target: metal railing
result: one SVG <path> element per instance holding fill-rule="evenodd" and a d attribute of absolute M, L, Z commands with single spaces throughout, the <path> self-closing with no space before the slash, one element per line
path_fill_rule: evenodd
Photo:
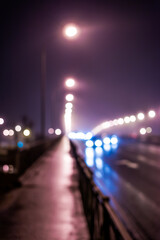
<path fill-rule="evenodd" d="M 109 198 L 103 195 L 102 193 L 96 185 L 93 180 L 93 175 L 92 171 L 88 168 L 83 159 L 79 156 L 77 154 L 75 145 L 71 141 L 72 153 L 76 160 L 78 170 L 79 174 L 79 182 L 82 199 L 84 210 L 86 216 L 90 234 L 90 239 L 93 240 L 132 240 L 132 239 L 122 223 L 117 216 L 111 207 L 109 203 Z"/>

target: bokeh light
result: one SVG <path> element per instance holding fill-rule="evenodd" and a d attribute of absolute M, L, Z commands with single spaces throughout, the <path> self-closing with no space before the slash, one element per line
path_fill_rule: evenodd
<path fill-rule="evenodd" d="M 67 108 L 65 109 L 69 109 L 73 108 L 73 104 L 71 102 L 67 102 L 69 103 L 66 103 L 65 107 Z"/>
<path fill-rule="evenodd" d="M 17 144 L 17 145 L 19 148 L 23 148 L 24 145 L 22 141 L 19 141 Z"/>
<path fill-rule="evenodd" d="M 22 128 L 20 127 L 22 126 L 18 125 L 15 127 L 15 131 L 18 132 L 20 132 Z"/>
<path fill-rule="evenodd" d="M 141 128 L 140 131 L 140 132 L 141 135 L 145 135 L 146 133 L 146 129 L 145 128 Z"/>
<path fill-rule="evenodd" d="M 146 130 L 147 133 L 151 133 L 152 132 L 152 128 L 151 127 L 147 127 Z"/>
<path fill-rule="evenodd" d="M 77 36 L 79 32 L 78 27 L 74 24 L 68 24 L 68 25 L 64 27 L 64 31 L 63 31 L 65 36 L 70 39 L 74 39 L 76 36 L 77 38 Z"/>
<path fill-rule="evenodd" d="M 109 137 L 105 137 L 103 140 L 104 144 L 107 144 L 105 145 L 110 144 L 111 141 Z"/>
<path fill-rule="evenodd" d="M 92 140 L 87 140 L 86 142 L 86 146 L 89 147 L 93 147 L 94 144 Z"/>
<path fill-rule="evenodd" d="M 56 129 L 55 132 L 56 135 L 61 135 L 61 130 L 60 129 Z"/>
<path fill-rule="evenodd" d="M 0 118 L 0 125 L 4 124 L 4 119 L 2 118 Z"/>
<path fill-rule="evenodd" d="M 139 120 L 143 120 L 145 117 L 143 113 L 138 113 L 137 117 L 138 117 Z"/>
<path fill-rule="evenodd" d="M 68 78 L 65 83 L 67 87 L 71 88 L 74 87 L 75 83 L 75 80 L 72 78 Z"/>
<path fill-rule="evenodd" d="M 95 142 L 95 146 L 97 147 L 101 147 L 102 145 L 102 141 L 99 139 L 98 138 Z"/>
<path fill-rule="evenodd" d="M 148 113 L 148 115 L 150 118 L 154 118 L 156 115 L 155 111 L 154 110 L 150 110 Z"/>
<path fill-rule="evenodd" d="M 3 132 L 4 137 L 5 136 L 8 136 L 9 134 L 9 130 L 7 129 L 6 128 Z"/>
<path fill-rule="evenodd" d="M 11 128 L 9 131 L 9 136 L 13 136 L 14 134 L 14 132 Z"/>
<path fill-rule="evenodd" d="M 67 94 L 66 96 L 66 100 L 70 102 L 71 100 L 72 102 L 74 98 L 73 94 Z"/>
<path fill-rule="evenodd" d="M 25 129 L 23 132 L 24 136 L 28 137 L 31 133 L 29 129 Z"/>
<path fill-rule="evenodd" d="M 54 129 L 53 128 L 49 128 L 48 131 L 48 132 L 50 135 L 54 134 Z"/>

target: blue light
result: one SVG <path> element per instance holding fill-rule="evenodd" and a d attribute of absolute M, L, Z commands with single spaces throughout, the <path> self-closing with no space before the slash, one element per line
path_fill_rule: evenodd
<path fill-rule="evenodd" d="M 95 146 L 97 147 L 101 147 L 102 145 L 102 141 L 99 139 L 98 138 L 95 142 Z"/>
<path fill-rule="evenodd" d="M 112 147 L 112 149 L 117 149 L 118 148 L 118 144 L 113 144 Z"/>
<path fill-rule="evenodd" d="M 86 161 L 86 165 L 87 163 L 88 167 L 93 167 L 94 165 L 94 149 L 92 148 L 86 148 L 85 151 Z"/>
<path fill-rule="evenodd" d="M 88 140 L 87 142 L 86 140 L 86 146 L 89 147 L 93 147 L 93 141 L 92 140 Z"/>
<path fill-rule="evenodd" d="M 24 146 L 23 142 L 19 141 L 17 144 L 18 147 L 21 148 Z"/>
<path fill-rule="evenodd" d="M 109 144 L 105 145 L 107 144 L 104 145 L 104 150 L 108 152 L 111 150 L 111 145 L 107 145 Z"/>
<path fill-rule="evenodd" d="M 101 156 L 102 156 L 103 152 L 103 151 L 102 147 L 96 147 L 95 149 L 96 155 Z"/>
<path fill-rule="evenodd" d="M 112 136 L 111 141 L 112 144 L 117 144 L 118 143 L 118 139 L 117 136 Z"/>
<path fill-rule="evenodd" d="M 110 144 L 111 143 L 111 139 L 109 137 L 105 137 L 103 140 L 104 144 Z"/>
<path fill-rule="evenodd" d="M 103 162 L 101 158 L 96 158 L 95 163 L 96 161 L 96 165 L 98 169 L 102 169 L 103 167 Z"/>

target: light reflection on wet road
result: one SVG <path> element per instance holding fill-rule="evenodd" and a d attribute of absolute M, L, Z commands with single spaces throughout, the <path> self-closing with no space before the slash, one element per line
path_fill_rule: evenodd
<path fill-rule="evenodd" d="M 81 144 L 81 148 L 84 153 L 86 164 L 94 171 L 94 180 L 104 194 L 110 196 L 110 203 L 124 223 L 127 225 L 128 230 L 132 232 L 137 239 L 147 239 L 160 240 L 160 147 L 156 146 L 133 142 L 124 142 L 120 146 L 116 145 L 106 145 L 102 147 L 90 148 L 85 148 Z"/>

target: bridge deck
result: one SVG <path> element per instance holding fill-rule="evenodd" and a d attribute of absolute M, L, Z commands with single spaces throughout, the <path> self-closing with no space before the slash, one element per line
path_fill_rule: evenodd
<path fill-rule="evenodd" d="M 3 200 L 1 198 L 0 207 L 0 239 L 9 240 L 29 240 L 37 239 L 40 240 L 63 240 L 67 239 L 74 240 L 81 239 L 85 240 L 89 239 L 89 236 L 86 222 L 83 211 L 80 194 L 78 187 L 77 171 L 73 160 L 69 153 L 70 148 L 68 140 L 64 137 L 52 150 L 49 151 L 33 164 L 31 168 L 27 170 L 25 174 L 21 178 L 22 187 L 8 193 Z"/>

